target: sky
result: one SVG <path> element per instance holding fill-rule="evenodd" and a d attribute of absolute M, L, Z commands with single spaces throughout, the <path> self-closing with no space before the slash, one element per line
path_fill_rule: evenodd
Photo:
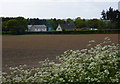
<path fill-rule="evenodd" d="M 15 17 L 22 16 L 26 18 L 32 18 L 49 19 L 51 18 L 64 19 L 70 18 L 74 19 L 78 17 L 80 17 L 86 19 L 98 18 L 98 20 L 101 16 L 102 9 L 103 10 L 108 10 L 109 7 L 111 7 L 115 9 L 118 9 L 118 1 L 120 0 L 0 0 L 0 17 Z"/>

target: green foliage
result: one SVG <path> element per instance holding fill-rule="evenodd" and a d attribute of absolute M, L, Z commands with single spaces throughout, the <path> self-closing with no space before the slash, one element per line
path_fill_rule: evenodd
<path fill-rule="evenodd" d="M 65 24 L 65 21 L 62 19 L 58 19 L 57 22 L 59 24 Z"/>
<path fill-rule="evenodd" d="M 92 19 L 87 21 L 88 27 L 93 28 L 98 28 L 100 23 L 100 20 L 96 19 Z"/>
<path fill-rule="evenodd" d="M 65 32 L 67 31 L 64 29 L 62 29 L 63 34 Z"/>
<path fill-rule="evenodd" d="M 75 31 L 65 31 L 63 28 L 63 31 L 52 31 L 38 32 L 25 32 L 25 34 L 29 35 L 33 35 L 31 34 L 36 35 L 50 34 L 55 34 L 53 35 L 60 34 L 74 34 L 72 35 L 77 34 L 120 34 L 120 29 L 105 29 L 93 30 L 89 30 Z M 8 31 L 9 32 L 4 32 L 3 30 L 2 34 L 5 35 L 10 35 L 12 34 Z"/>
<path fill-rule="evenodd" d="M 114 28 L 118 29 L 120 26 L 120 12 L 118 10 L 114 10 L 114 9 L 110 7 L 108 11 L 107 9 L 106 13 L 104 9 L 101 14 L 102 15 L 102 19 L 105 20 L 107 20 L 111 22 L 111 26 L 109 27 L 112 29 L 116 29 Z"/>
<path fill-rule="evenodd" d="M 66 22 L 68 23 L 66 24 L 74 24 L 74 21 L 70 18 L 68 18 Z"/>
<path fill-rule="evenodd" d="M 8 22 L 2 22 L 2 31 L 8 31 L 8 29 L 6 27 L 6 23 Z"/>
<path fill-rule="evenodd" d="M 28 25 L 27 20 L 22 17 L 18 17 L 14 19 L 8 21 L 6 25 L 7 29 L 13 34 L 23 34 L 25 31 L 25 29 L 26 31 L 28 27 L 26 26 Z"/>
<path fill-rule="evenodd" d="M 52 27 L 55 31 L 58 25 L 56 19 L 50 19 L 48 20 L 47 21 L 47 26 L 50 27 Z"/>
<path fill-rule="evenodd" d="M 86 21 L 85 20 L 78 17 L 79 18 L 76 18 L 74 22 L 77 28 L 82 28 L 87 26 L 86 23 Z"/>
<path fill-rule="evenodd" d="M 76 18 L 74 22 L 77 28 L 84 28 L 84 27 L 88 27 L 88 28 L 103 28 L 102 26 L 104 25 L 102 23 L 105 23 L 98 19 L 90 19 L 90 20 L 85 20 L 85 19 L 82 19 L 78 17 L 78 18 Z M 102 23 L 101 22 L 102 22 Z"/>
<path fill-rule="evenodd" d="M 7 33 L 9 32 L 13 34 L 23 34 L 27 28 L 28 23 L 31 24 L 35 25 L 44 24 L 49 28 L 53 29 L 51 30 L 56 30 L 56 29 L 59 23 L 60 24 L 75 24 L 76 28 L 82 28 L 82 30 L 86 30 L 86 28 L 97 28 L 101 30 L 102 29 L 119 29 L 120 23 L 120 16 L 119 18 L 120 14 L 119 11 L 115 10 L 114 11 L 111 7 L 107 12 L 103 11 L 102 12 L 102 19 L 82 19 L 79 17 L 78 17 L 74 20 L 70 18 L 66 19 L 68 20 L 60 19 L 55 19 L 57 18 L 52 19 L 48 19 L 44 20 L 46 19 L 40 20 L 39 18 L 35 18 L 31 19 L 28 18 L 28 21 L 26 20 L 22 17 L 15 18 L 11 17 L 12 18 L 8 17 L 1 17 L 3 18 L 2 23 L 2 31 L 6 32 Z M 114 17 L 114 18 L 112 17 L 113 15 Z"/>
<path fill-rule="evenodd" d="M 59 64 L 56 63 L 52 61 L 52 62 L 47 59 L 45 61 L 41 61 L 40 64 L 41 64 L 41 68 L 24 69 L 27 67 L 25 65 L 13 68 L 10 67 L 11 72 L 10 74 L 4 73 L 3 72 L 2 81 L 3 83 L 8 82 L 18 83 L 22 82 L 35 83 L 33 82 L 40 83 L 48 82 L 51 83 L 67 83 L 72 82 L 76 83 L 89 82 L 103 82 L 116 83 L 120 82 L 120 68 L 119 64 L 120 60 L 119 50 L 119 45 L 117 44 L 111 43 L 110 39 L 107 37 L 106 37 L 104 42 L 96 45 L 94 40 L 91 40 L 89 45 L 88 43 L 88 45 L 89 49 L 75 50 L 76 51 L 70 50 L 69 50 L 65 52 L 60 56 L 57 57 L 58 61 L 59 59 Z"/>

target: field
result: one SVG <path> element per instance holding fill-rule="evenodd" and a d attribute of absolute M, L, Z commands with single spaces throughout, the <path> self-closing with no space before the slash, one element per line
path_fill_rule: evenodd
<path fill-rule="evenodd" d="M 39 62 L 40 61 L 45 59 L 48 58 L 51 60 L 55 60 L 53 61 L 57 62 L 56 57 L 56 56 L 60 56 L 64 51 L 69 50 L 75 50 L 80 49 L 87 48 L 87 45 L 90 40 L 96 40 L 97 43 L 103 42 L 104 38 L 106 37 L 110 37 L 113 43 L 118 43 L 118 35 L 116 34 L 91 34 L 89 35 L 15 35 L 4 35 L 2 38 L 2 43 L 3 41 L 2 47 L 3 51 L 2 55 L 3 53 L 3 71 L 7 71 L 8 69 L 8 67 L 13 67 L 17 66 L 21 64 L 27 64 L 28 66 L 28 68 L 35 67 L 40 67 Z"/>

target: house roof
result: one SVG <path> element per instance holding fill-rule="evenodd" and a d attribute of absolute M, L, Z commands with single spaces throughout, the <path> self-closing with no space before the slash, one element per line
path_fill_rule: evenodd
<path fill-rule="evenodd" d="M 47 28 L 46 25 L 28 25 L 28 28 Z"/>
<path fill-rule="evenodd" d="M 76 26 L 75 28 L 75 24 L 60 24 L 60 25 L 62 29 L 71 30 L 75 30 Z"/>
<path fill-rule="evenodd" d="M 32 25 L 43 25 L 47 23 L 45 19 L 33 18 L 28 18 L 27 21 L 28 19 L 28 24 L 30 25 L 34 24 Z"/>

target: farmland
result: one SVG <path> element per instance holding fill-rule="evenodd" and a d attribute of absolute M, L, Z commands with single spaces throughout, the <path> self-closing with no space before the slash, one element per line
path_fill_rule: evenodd
<path fill-rule="evenodd" d="M 90 40 L 96 40 L 97 43 L 103 42 L 104 38 L 106 37 L 110 37 L 113 43 L 118 43 L 118 35 L 116 34 L 91 34 L 89 35 L 8 35 L 2 37 L 3 44 L 2 50 L 3 48 L 3 71 L 7 71 L 8 67 L 13 67 L 17 66 L 21 64 L 27 64 L 28 66 L 28 68 L 35 67 L 40 67 L 39 63 L 38 62 L 43 60 L 47 58 L 51 59 L 49 60 L 55 60 L 53 61 L 57 62 L 56 57 L 57 56 L 61 55 L 64 51 L 69 50 L 75 50 L 80 49 L 87 48 L 87 45 Z"/>

